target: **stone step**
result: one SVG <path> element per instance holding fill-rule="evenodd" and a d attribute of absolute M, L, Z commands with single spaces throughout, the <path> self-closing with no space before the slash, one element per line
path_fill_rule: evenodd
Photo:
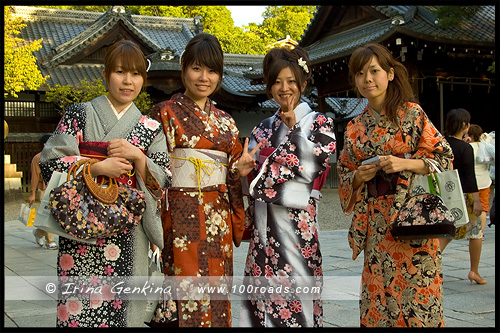
<path fill-rule="evenodd" d="M 4 178 L 22 178 L 23 174 L 22 172 L 18 171 L 17 170 L 17 166 L 14 164 L 4 164 Z"/>

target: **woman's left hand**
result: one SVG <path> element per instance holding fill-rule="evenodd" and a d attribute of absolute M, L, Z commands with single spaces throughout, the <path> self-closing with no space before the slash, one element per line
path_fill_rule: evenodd
<path fill-rule="evenodd" d="M 258 149 L 261 147 L 262 143 L 260 141 L 258 144 L 249 154 L 248 151 L 248 144 L 249 140 L 250 139 L 246 138 L 242 154 L 239 160 L 238 161 L 237 167 L 241 178 L 249 174 L 256 164 L 255 160 L 253 157 Z"/>

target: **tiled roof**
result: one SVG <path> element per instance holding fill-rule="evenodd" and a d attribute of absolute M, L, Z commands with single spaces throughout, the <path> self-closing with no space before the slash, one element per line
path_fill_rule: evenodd
<path fill-rule="evenodd" d="M 432 10 L 436 7 L 424 6 L 418 6 L 414 18 L 403 25 L 404 28 L 414 31 L 434 39 L 443 39 L 476 42 L 495 43 L 495 6 L 481 6 L 478 12 L 469 20 L 465 20 L 458 26 L 444 29 L 436 26 L 437 18 Z M 381 6 L 375 6 L 379 11 Z"/>
<path fill-rule="evenodd" d="M 350 54 L 352 50 L 371 41 L 379 39 L 389 31 L 392 27 L 389 20 L 377 20 L 355 28 L 345 32 L 329 36 L 321 40 L 306 48 L 308 51 L 312 64 L 318 63 L 324 58 L 334 55 L 338 55 L 338 57 Z"/>
<path fill-rule="evenodd" d="M 387 17 L 386 19 L 376 19 L 364 25 L 339 33 L 335 33 L 306 46 L 313 64 L 318 63 L 325 59 L 339 58 L 348 55 L 356 48 L 369 42 L 378 42 L 398 32 L 420 36 L 419 39 L 433 41 L 442 40 L 448 42 L 465 43 L 469 42 L 476 43 L 481 43 L 494 46 L 495 42 L 495 6 L 481 6 L 479 11 L 468 21 L 464 21 L 460 26 L 445 29 L 437 27 L 436 22 L 437 17 L 433 11 L 436 7 L 426 6 L 370 6 L 375 10 Z M 308 27 L 310 30 L 314 24 L 322 24 L 314 21 L 324 6 L 320 6 Z M 307 30 L 303 36 L 307 35 Z"/>
<path fill-rule="evenodd" d="M 334 114 L 335 118 L 342 118 L 340 119 L 350 118 L 354 117 L 362 113 L 368 103 L 368 101 L 364 98 L 338 98 L 328 97 L 324 99 Z"/>
<path fill-rule="evenodd" d="M 103 79 L 102 72 L 104 68 L 104 65 L 86 64 L 77 64 L 69 66 L 65 65 L 56 66 L 58 67 L 48 68 L 40 67 L 41 72 L 44 76 L 48 74 L 50 77 L 46 82 L 51 86 L 58 84 L 63 86 L 66 85 L 71 85 L 75 86 L 79 85 L 80 81 L 84 78 L 89 82 L 98 79 Z"/>

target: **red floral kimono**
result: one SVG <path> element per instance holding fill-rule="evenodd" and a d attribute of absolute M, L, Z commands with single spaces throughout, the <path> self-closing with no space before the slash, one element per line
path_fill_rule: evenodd
<path fill-rule="evenodd" d="M 241 191 L 241 184 L 235 163 L 242 153 L 242 146 L 238 138 L 238 130 L 231 116 L 216 108 L 211 101 L 207 100 L 205 110 L 201 110 L 194 101 L 185 95 L 178 93 L 169 100 L 158 104 L 153 112 L 163 125 L 167 139 L 168 151 L 172 154 L 175 148 L 192 148 L 219 151 L 227 153 L 227 178 L 225 184 L 187 188 L 179 187 L 169 187 L 167 210 L 163 212 L 164 248 L 162 252 L 165 274 L 173 276 L 208 277 L 233 275 L 233 240 L 236 247 L 240 244 L 244 229 L 244 206 Z M 231 309 L 229 297 L 224 300 L 194 299 L 178 300 L 179 326 L 184 327 L 231 327 Z M 201 174 L 205 175 L 206 170 L 201 170 Z"/>
<path fill-rule="evenodd" d="M 397 155 L 404 154 L 406 158 L 417 158 L 425 160 L 430 157 L 446 169 L 451 169 L 452 152 L 448 143 L 429 120 L 419 105 L 414 103 L 407 103 L 398 112 L 399 124 L 391 123 L 383 112 L 378 120 L 375 113 L 367 107 L 364 112 L 349 123 L 345 135 L 345 145 L 339 160 L 338 168 L 340 180 L 339 193 L 342 208 L 347 215 L 354 213 L 348 236 L 349 244 L 353 251 L 353 261 L 364 250 L 364 268 L 362 274 L 360 306 L 360 326 L 385 327 L 407 326 L 430 327 L 444 327 L 442 301 L 442 265 L 438 239 L 430 239 L 407 241 L 395 241 L 390 232 L 390 227 L 407 193 L 409 181 L 415 174 L 404 170 L 400 173 L 394 190 L 392 194 L 372 195 L 367 182 L 354 193 L 352 186 L 354 174 L 363 160 L 378 155 Z"/>

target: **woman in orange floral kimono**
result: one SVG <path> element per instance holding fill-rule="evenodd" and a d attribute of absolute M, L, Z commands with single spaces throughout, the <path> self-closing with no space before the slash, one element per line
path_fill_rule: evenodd
<path fill-rule="evenodd" d="M 196 36 L 189 42 L 181 59 L 182 77 L 186 92 L 173 95 L 170 100 L 158 104 L 152 112 L 163 124 L 172 165 L 172 186 L 168 189 L 166 209 L 163 213 L 164 248 L 162 254 L 165 275 L 177 276 L 177 296 L 179 327 L 231 327 L 231 307 L 229 298 L 222 295 L 186 295 L 187 282 L 196 287 L 206 285 L 209 281 L 208 277 L 221 277 L 220 283 L 233 275 L 233 243 L 239 247 L 243 235 L 245 214 L 242 196 L 240 176 L 246 176 L 256 163 L 241 145 L 238 138 L 238 130 L 231 116 L 215 107 L 214 103 L 208 98 L 220 85 L 223 72 L 223 54 L 218 41 L 214 36 L 203 33 Z M 162 323 L 161 313 L 152 320 Z M 218 299 L 211 301 L 210 296 Z"/>
<path fill-rule="evenodd" d="M 425 327 L 444 327 L 442 301 L 442 265 L 438 239 L 427 239 L 407 241 L 395 241 L 391 234 L 390 227 L 408 191 L 408 185 L 414 175 L 428 173 L 428 159 L 433 159 L 445 169 L 450 169 L 453 156 L 449 145 L 427 117 L 421 107 L 415 103 L 407 72 L 403 65 L 395 60 L 386 48 L 377 44 L 370 44 L 356 50 L 351 57 L 349 65 L 350 79 L 358 93 L 369 100 L 364 112 L 349 123 L 345 135 L 345 145 L 339 160 L 338 168 L 340 180 L 339 193 L 342 208 L 347 215 L 354 213 L 348 236 L 349 244 L 353 251 L 353 260 L 364 251 L 364 268 L 362 274 L 360 305 L 360 326 L 365 327 L 404 327 L 408 326 Z M 379 155 L 380 163 L 361 165 L 361 161 Z"/>

